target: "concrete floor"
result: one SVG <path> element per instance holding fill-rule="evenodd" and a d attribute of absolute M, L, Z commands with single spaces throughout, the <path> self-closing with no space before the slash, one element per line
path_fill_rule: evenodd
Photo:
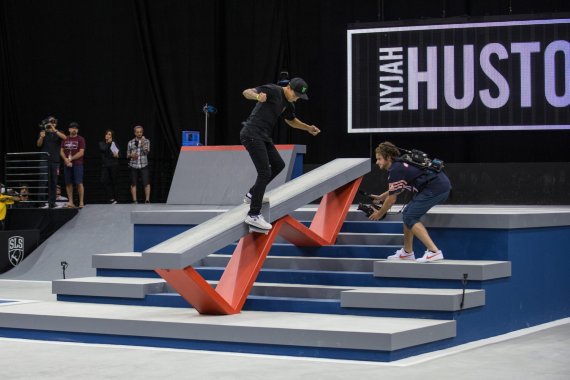
<path fill-rule="evenodd" d="M 178 379 L 198 378 L 203 379 L 375 379 L 529 379 L 570 379 L 570 318 L 541 328 L 532 328 L 525 334 L 518 332 L 474 343 L 391 363 L 374 363 L 280 357 L 124 346 L 95 345 L 67 342 L 50 342 L 7 339 L 0 338 L 0 379 L 112 379 L 116 378 L 155 379 L 159 378 Z M 0 299 L 18 299 L 51 301 L 56 299 L 50 292 L 51 284 L 47 282 L 37 282 L 0 280 Z"/>

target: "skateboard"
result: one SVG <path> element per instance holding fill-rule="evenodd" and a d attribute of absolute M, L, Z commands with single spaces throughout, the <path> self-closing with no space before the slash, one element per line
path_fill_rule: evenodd
<path fill-rule="evenodd" d="M 268 229 L 263 229 L 247 224 L 250 233 L 255 232 L 255 233 L 259 233 L 263 234 L 268 235 L 268 233 L 272 230 Z"/>

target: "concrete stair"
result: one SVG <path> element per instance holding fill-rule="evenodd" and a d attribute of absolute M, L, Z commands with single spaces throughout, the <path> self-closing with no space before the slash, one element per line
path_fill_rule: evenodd
<path fill-rule="evenodd" d="M 469 280 L 484 281 L 501 278 L 511 277 L 511 263 L 507 261 L 467 260 L 443 260 L 435 262 L 419 264 L 415 262 L 381 260 L 374 263 L 374 276 L 379 277 L 402 278 L 430 279 L 447 280 L 460 280 L 465 278 Z"/>
<path fill-rule="evenodd" d="M 139 266 L 141 252 L 129 252 L 94 255 L 92 264 L 98 271 L 97 277 L 54 281 L 52 290 L 66 305 L 86 305 L 97 314 L 96 303 L 104 303 L 118 312 L 117 320 L 99 320 L 97 315 L 87 315 L 78 308 L 62 309 L 58 318 L 72 318 L 77 326 L 89 325 L 98 334 L 117 334 L 123 307 L 133 308 L 134 314 L 141 312 L 140 320 L 133 321 L 139 327 L 122 332 L 147 339 L 172 339 L 168 331 L 185 329 L 185 333 L 178 337 L 189 345 L 204 338 L 214 346 L 224 346 L 223 351 L 266 352 L 268 345 L 277 345 L 280 353 L 303 352 L 302 356 L 311 356 L 311 350 L 315 350 L 314 356 L 376 360 L 391 360 L 448 346 L 456 334 L 456 314 L 468 309 L 478 313 L 485 309 L 486 293 L 484 289 L 461 288 L 465 273 L 470 286 L 478 287 L 486 281 L 511 276 L 510 263 L 498 261 L 450 260 L 426 264 L 383 260 L 401 246 L 403 235 L 396 233 L 398 223 L 388 222 L 390 232 L 378 232 L 379 224 L 354 221 L 347 224 L 333 247 L 297 247 L 285 242 L 274 244 L 239 316 L 210 317 L 197 315 L 190 305 L 151 270 L 146 262 Z M 192 266 L 214 287 L 236 247 L 232 244 L 195 262 Z M 249 320 L 242 325 L 238 323 L 239 318 Z M 211 317 L 216 327 L 207 324 Z M 151 338 L 146 330 L 154 330 Z M 169 326 L 161 317 L 174 324 Z M 190 317 L 177 319 L 182 314 Z M 152 321 L 146 317 L 152 313 Z"/>
<path fill-rule="evenodd" d="M 186 348 L 199 347 L 214 350 L 226 350 L 230 347 L 241 352 L 269 353 L 284 349 L 298 355 L 342 358 L 363 357 L 370 360 L 389 360 L 405 354 L 408 349 L 454 337 L 456 333 L 456 322 L 426 319 L 390 318 L 294 313 L 276 313 L 245 311 L 237 315 L 217 316 L 198 315 L 194 310 L 154 307 L 92 304 L 65 302 L 50 303 L 38 302 L 3 306 L 0 310 L 0 326 L 6 329 L 31 329 L 48 333 L 61 340 L 74 333 L 88 334 L 99 342 L 112 341 L 120 336 L 125 341 L 135 340 L 139 344 Z"/>
<path fill-rule="evenodd" d="M 465 309 L 483 306 L 485 303 L 485 290 L 465 290 L 465 298 L 462 306 L 463 292 L 461 289 L 440 289 L 418 288 L 359 288 L 361 289 L 348 290 L 341 292 L 341 306 L 345 308 L 367 308 L 382 309 L 415 310 L 457 311 Z"/>

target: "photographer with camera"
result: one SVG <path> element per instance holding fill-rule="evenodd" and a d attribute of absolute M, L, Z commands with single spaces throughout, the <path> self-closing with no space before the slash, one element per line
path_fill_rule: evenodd
<path fill-rule="evenodd" d="M 50 209 L 55 207 L 56 189 L 58 179 L 60 164 L 60 146 L 62 141 L 66 139 L 66 135 L 57 129 L 57 119 L 50 115 L 39 124 L 40 130 L 39 136 L 35 145 L 42 150 L 41 151 L 49 154 L 48 163 L 48 201 Z"/>
<path fill-rule="evenodd" d="M 394 255 L 389 256 L 388 260 L 416 260 L 413 250 L 413 238 L 416 237 L 428 248 L 422 258 L 417 259 L 417 262 L 430 262 L 444 259 L 442 251 L 437 247 L 430 237 L 424 225 L 420 222 L 420 218 L 424 215 L 434 206 L 445 201 L 448 197 L 451 190 L 451 185 L 449 179 L 443 172 L 422 168 L 401 159 L 399 149 L 393 144 L 389 142 L 383 142 L 375 149 L 376 163 L 380 169 L 388 171 L 388 179 L 389 187 L 387 191 L 380 195 L 372 196 L 378 201 L 383 201 L 382 207 L 370 215 L 369 220 L 378 220 L 383 217 L 396 201 L 398 194 L 407 191 L 414 193 L 412 200 L 407 204 L 403 210 L 404 247 L 396 251 Z"/>

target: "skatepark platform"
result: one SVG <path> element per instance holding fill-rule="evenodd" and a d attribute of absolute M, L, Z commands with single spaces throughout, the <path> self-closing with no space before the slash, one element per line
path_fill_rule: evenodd
<path fill-rule="evenodd" d="M 371 223 L 352 205 L 334 246 L 303 247 L 280 241 L 272 246 L 240 314 L 220 316 L 201 315 L 145 262 L 131 259 L 143 252 L 225 212 L 226 206 L 152 205 L 127 211 L 132 239 L 128 248 L 97 250 L 102 236 L 84 233 L 88 227 L 79 223 L 71 229 L 82 236 L 81 247 L 65 253 L 90 258 L 89 274 L 62 279 L 55 276 L 52 288 L 58 302 L 6 302 L 0 305 L 0 335 L 4 336 L 179 348 L 377 361 L 393 361 L 498 335 L 570 316 L 570 279 L 565 275 L 570 268 L 570 257 L 566 253 L 570 238 L 570 207 L 460 206 L 435 206 L 423 220 L 446 257 L 445 261 L 428 264 L 389 262 L 385 259 L 401 245 L 399 206 L 394 207 L 394 214 L 384 221 Z M 214 252 L 198 258 L 193 264 L 194 269 L 215 289 L 238 241 L 232 241 Z M 304 223 L 316 214 L 316 205 L 298 207 L 291 214 Z M 80 212 L 85 219 L 93 212 L 103 218 L 119 218 L 112 212 L 106 215 L 95 206 L 89 206 Z M 59 235 L 59 230 L 52 238 L 55 246 Z M 423 251 L 419 245 L 413 248 L 417 253 Z"/>

